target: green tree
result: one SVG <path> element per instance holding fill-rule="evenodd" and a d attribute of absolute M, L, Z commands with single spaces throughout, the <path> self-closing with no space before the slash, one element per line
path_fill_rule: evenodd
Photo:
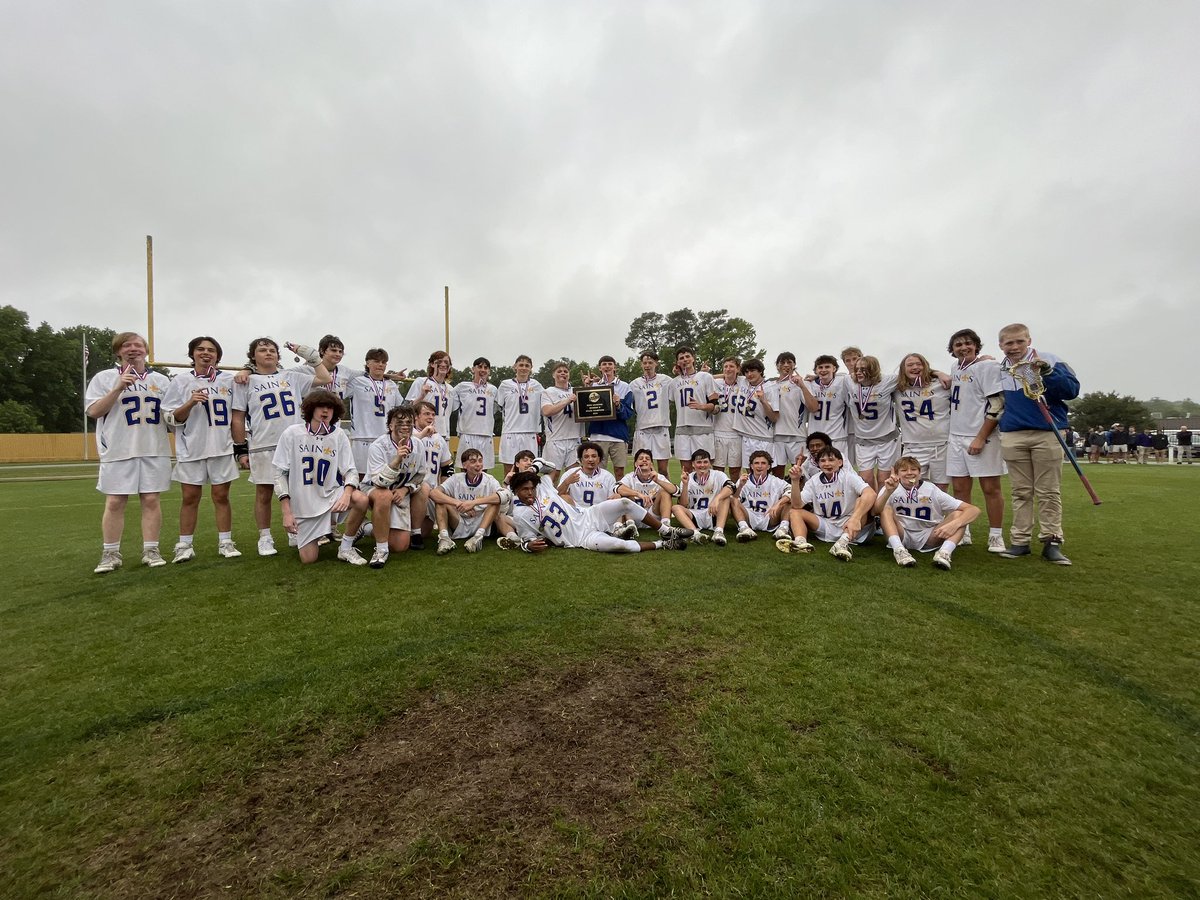
<path fill-rule="evenodd" d="M 29 351 L 30 333 L 28 315 L 24 312 L 9 305 L 0 307 L 0 401 L 11 400 L 25 403 L 30 399 L 31 391 L 23 369 L 24 361 Z"/>
<path fill-rule="evenodd" d="M 1152 426 L 1154 420 L 1149 410 L 1144 403 L 1129 395 L 1120 396 L 1113 392 L 1090 392 L 1070 404 L 1070 418 L 1072 426 L 1076 431 L 1085 432 L 1095 425 L 1107 429 L 1114 423 L 1140 428 Z"/>
<path fill-rule="evenodd" d="M 674 349 L 682 344 L 695 347 L 698 364 L 706 363 L 715 370 L 726 356 L 736 356 L 742 359 L 763 355 L 764 350 L 757 345 L 756 329 L 750 322 L 739 317 L 731 317 L 726 309 L 703 311 L 697 314 L 686 308 L 664 314 L 655 312 L 643 313 L 633 321 L 626 339 L 627 345 L 640 353 L 645 350 L 654 350 L 662 359 L 662 369 L 669 371 L 674 362 Z"/>
<path fill-rule="evenodd" d="M 0 402 L 0 433 L 9 434 L 36 433 L 43 433 L 44 429 L 38 421 L 37 413 L 27 404 L 9 399 Z"/>

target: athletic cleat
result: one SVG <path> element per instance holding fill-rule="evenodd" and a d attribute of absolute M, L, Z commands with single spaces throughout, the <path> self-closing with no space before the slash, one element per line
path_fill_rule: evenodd
<path fill-rule="evenodd" d="M 1069 558 L 1064 555 L 1061 550 L 1061 540 L 1057 539 L 1050 539 L 1045 542 L 1044 548 L 1042 554 L 1042 558 L 1057 565 L 1068 566 L 1072 564 Z"/>
<path fill-rule="evenodd" d="M 795 542 L 789 537 L 784 537 L 776 540 L 775 545 L 779 551 L 787 554 L 800 552 Z"/>
<path fill-rule="evenodd" d="M 368 564 L 367 560 L 361 555 L 357 549 L 352 546 L 348 548 L 344 547 L 340 547 L 337 554 L 337 558 L 354 566 L 360 566 Z"/>
<path fill-rule="evenodd" d="M 410 533 L 410 550 L 421 550 L 425 549 L 424 538 L 420 533 Z"/>
<path fill-rule="evenodd" d="M 739 529 L 736 536 L 736 540 L 740 543 L 747 543 L 757 539 L 757 533 L 749 529 Z"/>
<path fill-rule="evenodd" d="M 475 534 L 464 542 L 464 549 L 469 553 L 474 553 L 479 551 L 483 545 L 484 535 L 480 534 Z"/>
<path fill-rule="evenodd" d="M 898 547 L 893 549 L 893 553 L 896 563 L 903 567 L 912 567 L 916 565 L 916 561 L 908 549 L 903 547 Z"/>
<path fill-rule="evenodd" d="M 172 564 L 177 564 L 189 561 L 195 559 L 195 553 L 192 544 L 180 542 L 174 548 Z"/>
<path fill-rule="evenodd" d="M 277 551 L 272 536 L 261 536 L 258 541 L 258 555 L 261 557 L 268 557 L 276 555 Z"/>
<path fill-rule="evenodd" d="M 332 538 L 330 534 L 325 534 L 318 538 L 317 543 L 316 541 L 318 547 L 322 547 L 328 545 L 331 541 Z M 290 541 L 289 540 L 289 544 L 292 545 Z"/>
<path fill-rule="evenodd" d="M 701 545 L 710 542 L 710 536 L 701 531 L 696 531 L 689 540 L 694 544 Z"/>
<path fill-rule="evenodd" d="M 1014 544 L 1006 547 L 1000 554 L 1002 558 L 1012 559 L 1029 556 L 1031 552 L 1028 544 L 1022 545 L 1018 545 Z"/>
<path fill-rule="evenodd" d="M 218 553 L 222 558 L 238 558 L 242 555 L 232 540 L 228 540 L 219 542 Z"/>
<path fill-rule="evenodd" d="M 142 564 L 152 568 L 162 567 L 167 564 L 157 548 L 147 548 L 143 550 L 142 560 Z"/>
<path fill-rule="evenodd" d="M 693 537 L 696 533 L 693 529 L 684 527 L 672 527 L 667 537 L 669 539 L 688 539 Z"/>
<path fill-rule="evenodd" d="M 775 529 L 772 535 L 777 541 L 786 538 L 790 539 L 790 526 L 788 522 L 783 522 Z"/>
<path fill-rule="evenodd" d="M 371 568 L 378 569 L 383 567 L 389 559 L 389 548 L 377 546 L 372 555 L 368 564 Z"/>
<path fill-rule="evenodd" d="M 804 538 L 793 538 L 794 552 L 805 553 L 811 553 L 816 548 Z"/>
<path fill-rule="evenodd" d="M 943 549 L 939 549 L 933 553 L 933 565 L 937 568 L 946 571 L 950 571 L 952 567 L 952 561 L 950 553 Z"/>
<path fill-rule="evenodd" d="M 122 566 L 122 557 L 119 550 L 103 550 L 101 558 L 98 565 L 94 569 L 94 574 L 104 574 L 109 573 Z"/>
<path fill-rule="evenodd" d="M 613 534 L 620 539 L 625 540 L 636 540 L 638 536 L 638 528 L 636 523 L 629 521 L 619 525 Z"/>
<path fill-rule="evenodd" d="M 356 534 L 354 539 L 355 543 L 364 539 L 374 537 L 374 532 L 373 523 L 366 521 L 361 525 Z"/>
<path fill-rule="evenodd" d="M 516 549 L 520 549 L 521 545 L 521 540 L 515 534 L 511 535 L 502 535 L 497 538 L 496 544 L 499 549 L 504 551 Z"/>
<path fill-rule="evenodd" d="M 971 532 L 968 527 L 964 532 L 963 538 L 958 542 L 958 546 L 968 546 L 972 544 L 972 539 Z"/>
<path fill-rule="evenodd" d="M 830 547 L 830 554 L 839 559 L 846 561 L 852 560 L 853 554 L 848 536 L 843 535 Z"/>
<path fill-rule="evenodd" d="M 445 535 L 439 535 L 436 553 L 440 556 L 447 555 L 455 550 L 455 541 L 447 534 Z"/>
<path fill-rule="evenodd" d="M 1002 535 L 989 535 L 987 545 L 987 551 L 990 553 L 1004 553 L 1005 549 L 1005 545 Z"/>
<path fill-rule="evenodd" d="M 680 537 L 671 537 L 663 540 L 662 547 L 667 550 L 686 551 L 688 548 L 689 539 Z"/>
<path fill-rule="evenodd" d="M 727 545 L 727 539 L 725 533 L 722 531 L 714 531 L 711 536 L 711 541 L 715 546 L 724 547 Z"/>

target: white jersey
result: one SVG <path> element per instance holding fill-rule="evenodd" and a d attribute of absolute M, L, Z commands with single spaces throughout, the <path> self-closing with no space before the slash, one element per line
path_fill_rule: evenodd
<path fill-rule="evenodd" d="M 737 415 L 734 420 L 735 431 L 741 435 L 763 441 L 773 440 L 774 432 L 774 425 L 766 416 L 764 404 L 754 396 L 761 389 L 766 400 L 775 409 L 779 401 L 777 385 L 760 382 L 756 386 L 745 382 L 735 397 Z"/>
<path fill-rule="evenodd" d="M 367 462 L 367 470 L 363 479 L 371 485 L 393 489 L 406 486 L 413 492 L 417 491 L 426 479 L 428 473 L 424 441 L 416 437 L 410 437 L 411 449 L 397 469 L 391 469 L 390 463 L 397 451 L 397 447 L 390 434 L 385 434 L 374 441 L 368 449 Z"/>
<path fill-rule="evenodd" d="M 896 391 L 896 398 L 900 413 L 899 419 L 902 445 L 919 444 L 944 444 L 948 441 L 950 418 L 950 392 L 943 387 L 939 381 L 935 380 L 932 384 L 922 387 Z"/>
<path fill-rule="evenodd" d="M 776 440 L 785 439 L 801 440 L 805 433 L 804 428 L 808 418 L 808 413 L 803 389 L 789 379 L 777 379 L 773 384 L 777 392 L 777 400 L 774 394 L 771 401 L 780 415 L 774 424 L 774 432 Z"/>
<path fill-rule="evenodd" d="M 730 482 L 724 472 L 713 469 L 702 483 L 694 472 L 689 476 L 686 495 L 680 499 L 691 510 L 708 510 L 720 492 Z"/>
<path fill-rule="evenodd" d="M 439 484 L 441 467 L 451 463 L 452 457 L 448 441 L 441 433 L 435 433 L 421 439 L 427 472 L 426 481 L 431 488 Z"/>
<path fill-rule="evenodd" d="M 765 514 L 789 492 L 791 486 L 789 482 L 768 473 L 763 483 L 756 482 L 753 475 L 748 478 L 739 493 L 739 499 L 746 509 L 761 514 Z"/>
<path fill-rule="evenodd" d="M 730 384 L 722 378 L 715 380 L 714 385 L 718 396 L 715 417 L 715 432 L 724 435 L 731 435 L 736 433 L 735 423 L 738 415 L 737 410 L 737 397 L 739 392 L 745 385 L 745 379 L 739 375 L 734 383 Z"/>
<path fill-rule="evenodd" d="M 896 411 L 894 400 L 897 378 L 895 374 L 882 376 L 879 384 L 871 386 L 852 384 L 850 389 L 852 414 L 855 437 L 870 441 L 883 441 L 895 436 L 897 432 Z"/>
<path fill-rule="evenodd" d="M 349 387 L 351 382 L 356 378 L 364 375 L 363 371 L 346 366 L 338 365 L 331 372 L 331 382 L 322 388 L 336 394 L 345 401 L 350 401 Z M 307 364 L 302 364 L 285 370 L 291 372 L 313 376 L 315 372 L 315 367 Z M 349 418 L 349 404 L 347 415 Z"/>
<path fill-rule="evenodd" d="M 144 376 L 124 388 L 117 400 L 106 414 L 96 419 L 95 432 L 101 463 L 144 457 L 170 457 L 171 453 L 163 401 L 169 389 L 170 380 L 164 375 L 146 369 Z M 121 379 L 120 369 L 113 367 L 97 373 L 89 382 L 85 395 L 85 410 L 110 392 Z"/>
<path fill-rule="evenodd" d="M 835 375 L 828 386 L 822 385 L 819 380 L 810 382 L 809 387 L 817 402 L 817 406 L 810 416 L 810 432 L 821 431 L 828 435 L 835 444 L 844 443 L 847 433 L 846 417 L 851 403 L 850 397 L 852 389 L 851 381 L 843 372 Z"/>
<path fill-rule="evenodd" d="M 501 382 L 498 389 L 498 403 L 502 411 L 502 433 L 539 433 L 542 427 L 542 417 L 541 410 L 543 389 L 539 382 L 531 378 L 525 382 L 518 382 L 514 379 L 507 379 Z"/>
<path fill-rule="evenodd" d="M 944 492 L 933 483 L 921 480 L 910 490 L 899 484 L 886 501 L 896 516 L 898 524 L 907 531 L 920 531 L 933 528 L 942 523 L 947 516 L 962 507 L 962 502 Z"/>
<path fill-rule="evenodd" d="M 629 386 L 633 396 L 634 406 L 637 418 L 636 425 L 637 430 L 666 427 L 670 427 L 670 399 L 672 387 L 672 379 L 660 373 L 649 381 L 644 376 L 634 379 Z"/>
<path fill-rule="evenodd" d="M 297 518 L 312 518 L 329 512 L 345 485 L 356 485 L 358 478 L 348 437 L 342 429 L 335 426 L 329 434 L 311 434 L 306 424 L 291 424 L 278 437 L 271 463 L 286 479 L 293 515 Z"/>
<path fill-rule="evenodd" d="M 304 425 L 301 413 L 302 398 L 312 387 L 314 376 L 296 371 L 282 371 L 269 375 L 251 374 L 246 385 L 234 384 L 233 409 L 247 412 L 247 427 L 250 433 L 249 440 L 251 450 L 274 449 L 285 429 L 294 424 Z"/>
<path fill-rule="evenodd" d="M 496 387 L 487 381 L 478 386 L 474 381 L 461 383 L 455 386 L 451 401 L 451 409 L 459 412 L 457 427 L 458 435 L 494 436 L 498 392 Z"/>
<path fill-rule="evenodd" d="M 579 509 L 560 496 L 548 476 L 543 476 L 539 482 L 533 506 L 514 504 L 514 520 L 517 524 L 519 534 L 532 525 L 548 542 L 558 547 L 581 548 L 588 537 L 598 531 L 604 531 L 591 516 L 589 509 Z"/>
<path fill-rule="evenodd" d="M 997 360 L 976 360 L 963 369 L 957 361 L 951 372 L 950 411 L 950 434 L 973 437 L 977 435 L 983 424 L 986 412 L 988 397 L 1002 393 L 1001 368 Z"/>
<path fill-rule="evenodd" d="M 690 375 L 681 375 L 671 380 L 672 399 L 676 406 L 676 429 L 688 429 L 690 433 L 712 432 L 715 421 L 712 415 L 705 411 L 691 408 L 687 405 L 693 401 L 703 404 L 710 402 L 709 398 L 718 394 L 715 382 L 710 372 L 697 371 Z"/>
<path fill-rule="evenodd" d="M 448 478 L 439 485 L 441 491 L 458 501 L 482 499 L 500 491 L 501 487 L 498 481 L 486 471 L 482 473 L 477 481 L 472 482 L 466 472 L 458 472 Z M 464 536 L 475 531 L 481 525 L 486 503 L 473 507 L 468 513 L 459 513 L 460 523 L 454 532 Z"/>
<path fill-rule="evenodd" d="M 860 497 L 869 487 L 858 474 L 844 467 L 829 481 L 823 473 L 807 481 L 801 493 L 802 504 L 812 504 L 813 511 L 819 518 L 832 522 L 839 528 L 844 527 L 848 522 Z"/>
<path fill-rule="evenodd" d="M 586 474 L 579 466 L 573 466 L 564 472 L 559 482 L 559 486 L 574 472 L 579 471 L 579 479 L 568 488 L 568 492 L 575 504 L 582 507 L 590 507 L 611 498 L 616 490 L 616 479 L 609 470 L 601 468 L 591 475 Z"/>
<path fill-rule="evenodd" d="M 190 400 L 193 392 L 199 389 L 205 390 L 208 398 L 206 403 L 196 403 L 191 409 L 186 420 L 176 424 L 175 452 L 178 461 L 188 462 L 232 455 L 233 443 L 230 425 L 234 385 L 232 373 L 217 372 L 215 379 L 196 375 L 193 370 L 176 377 L 171 383 L 163 403 L 166 410 L 171 413 Z"/>
<path fill-rule="evenodd" d="M 642 481 L 636 470 L 623 476 L 618 484 L 640 495 L 644 500 L 643 506 L 648 509 L 653 509 L 653 501 L 663 489 L 656 474 L 648 481 Z"/>
<path fill-rule="evenodd" d="M 354 440 L 374 440 L 387 434 L 387 416 L 390 410 L 401 405 L 403 400 L 399 386 L 388 378 L 377 381 L 366 375 L 360 375 L 350 381 L 343 397 L 349 400 L 355 412 L 351 436 Z"/>
<path fill-rule="evenodd" d="M 570 402 L 561 412 L 545 416 L 546 441 L 581 440 L 583 433 L 583 424 L 575 421 L 574 416 L 574 403 Z M 543 405 L 555 405 L 568 398 L 574 398 L 574 393 L 571 388 L 563 389 L 551 386 L 544 389 L 542 396 Z"/>
<path fill-rule="evenodd" d="M 407 402 L 414 404 L 423 400 L 433 405 L 435 410 L 435 424 L 439 434 L 448 436 L 450 432 L 450 421 L 452 390 L 451 386 L 444 382 L 439 382 L 430 377 L 422 376 L 415 378 L 406 396 Z M 427 384 L 429 391 L 424 391 Z"/>

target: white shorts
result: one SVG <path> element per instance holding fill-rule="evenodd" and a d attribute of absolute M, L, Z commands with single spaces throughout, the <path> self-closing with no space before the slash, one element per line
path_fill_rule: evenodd
<path fill-rule="evenodd" d="M 332 519 L 330 511 L 317 516 L 297 519 L 296 547 L 303 547 L 316 541 L 332 532 Z"/>
<path fill-rule="evenodd" d="M 713 464 L 715 468 L 738 467 L 742 457 L 742 435 L 734 433 L 715 433 L 714 438 L 715 449 L 713 455 Z"/>
<path fill-rule="evenodd" d="M 602 465 L 606 462 L 611 461 L 614 467 L 625 468 L 628 460 L 628 449 L 625 442 L 607 437 L 597 437 L 589 439 L 600 446 L 603 450 Z"/>
<path fill-rule="evenodd" d="M 857 471 L 868 471 L 876 469 L 886 472 L 892 468 L 901 455 L 899 439 L 894 437 L 876 440 L 863 438 L 856 438 L 855 454 Z"/>
<path fill-rule="evenodd" d="M 942 542 L 938 541 L 931 546 L 927 546 L 931 540 L 934 526 L 926 526 L 909 528 L 897 521 L 901 544 L 908 549 L 921 552 L 930 552 L 940 547 Z"/>
<path fill-rule="evenodd" d="M 172 479 L 182 484 L 192 485 L 215 484 L 226 484 L 238 479 L 238 470 L 232 454 L 198 460 L 177 462 L 172 475 Z"/>
<path fill-rule="evenodd" d="M 171 482 L 171 470 L 170 457 L 141 457 L 100 463 L 97 491 L 107 495 L 159 494 L 169 490 Z"/>
<path fill-rule="evenodd" d="M 714 436 L 712 432 L 694 433 L 689 434 L 677 432 L 675 436 L 675 454 L 678 459 L 689 462 L 692 454 L 697 450 L 702 449 L 712 455 L 714 451 Z"/>
<path fill-rule="evenodd" d="M 771 450 L 775 466 L 783 466 L 790 469 L 800 455 L 807 455 L 803 439 L 798 437 L 776 437 Z"/>
<path fill-rule="evenodd" d="M 579 438 L 569 438 L 571 439 L 549 441 L 544 448 L 543 457 L 558 471 L 564 470 L 577 462 L 578 450 L 580 442 Z"/>
<path fill-rule="evenodd" d="M 275 448 L 252 450 L 249 455 L 250 469 L 250 483 L 274 486 L 277 472 L 272 463 Z"/>
<path fill-rule="evenodd" d="M 749 469 L 751 454 L 757 451 L 765 451 L 771 458 L 771 465 L 775 464 L 773 452 L 774 448 L 774 444 L 772 440 L 752 437 L 742 435 L 742 450 L 741 463 L 743 468 Z"/>
<path fill-rule="evenodd" d="M 516 454 L 523 450 L 528 450 L 537 456 L 538 450 L 536 433 L 524 432 L 516 432 L 501 435 L 499 455 L 501 463 L 512 465 L 515 461 Z"/>
<path fill-rule="evenodd" d="M 392 503 L 390 509 L 389 529 L 394 530 L 400 530 L 407 531 L 411 529 L 411 504 L 413 500 L 413 494 L 409 493 L 399 505 Z M 376 487 L 371 488 L 367 493 L 369 498 L 374 491 L 391 489 Z"/>
<path fill-rule="evenodd" d="M 1003 460 L 998 431 L 993 433 L 987 440 L 981 453 L 973 456 L 968 453 L 968 449 L 975 437 L 951 434 L 949 438 L 946 472 L 949 477 L 997 477 L 1007 473 L 1007 467 Z"/>
<path fill-rule="evenodd" d="M 671 456 L 671 445 L 669 429 L 665 427 L 635 431 L 633 444 L 635 453 L 640 450 L 645 449 L 650 451 L 654 460 L 669 460 Z"/>
<path fill-rule="evenodd" d="M 469 449 L 477 449 L 483 454 L 484 471 L 490 471 L 495 465 L 495 447 L 493 437 L 486 435 L 463 434 L 459 435 L 456 459 L 457 463 L 461 466 L 463 452 Z"/>
<path fill-rule="evenodd" d="M 746 509 L 748 524 L 752 530 L 762 532 L 770 531 L 779 524 L 777 522 L 774 527 L 770 523 L 770 518 L 769 513 L 761 513 L 757 511 Z"/>
<path fill-rule="evenodd" d="M 696 524 L 697 529 L 712 529 L 714 526 L 714 519 L 709 509 L 688 509 L 689 515 Z"/>
<path fill-rule="evenodd" d="M 455 540 L 471 538 L 482 525 L 483 519 L 483 512 L 479 511 L 476 515 L 467 516 L 458 512 L 459 518 L 458 525 L 451 531 L 451 535 Z M 491 532 L 490 526 L 485 535 Z"/>
<path fill-rule="evenodd" d="M 921 465 L 921 477 L 939 485 L 947 483 L 947 444 L 941 444 L 910 444 L 902 447 L 902 454 L 916 458 Z"/>
<path fill-rule="evenodd" d="M 369 449 L 375 439 L 369 439 L 351 438 L 351 444 L 352 456 L 356 470 L 359 474 L 360 479 L 365 480 L 367 471 Z"/>
<path fill-rule="evenodd" d="M 845 530 L 845 525 L 826 519 L 820 519 L 815 535 L 819 540 L 832 543 L 841 538 Z M 856 545 L 864 544 L 874 536 L 875 532 L 873 523 L 867 522 L 852 543 Z"/>

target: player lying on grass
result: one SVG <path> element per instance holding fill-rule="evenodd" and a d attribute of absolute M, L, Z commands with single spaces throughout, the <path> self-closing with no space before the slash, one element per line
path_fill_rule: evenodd
<path fill-rule="evenodd" d="M 851 544 L 863 544 L 873 536 L 874 528 L 870 515 L 877 494 L 858 474 L 844 467 L 843 454 L 834 446 L 827 446 L 816 456 L 821 474 L 801 486 L 801 465 L 793 466 L 791 473 L 792 485 L 791 489 L 792 507 L 789 516 L 794 539 L 782 538 L 775 543 L 778 549 L 786 553 L 811 552 L 814 547 L 806 540 L 809 532 L 822 541 L 832 542 L 830 554 L 847 562 L 853 558 Z"/>
<path fill-rule="evenodd" d="M 331 516 L 338 516 L 352 509 L 365 510 L 367 503 L 367 496 L 356 489 L 358 478 L 349 439 L 337 425 L 345 407 L 337 395 L 325 390 L 316 390 L 306 396 L 301 405 L 302 424 L 289 425 L 278 438 L 272 458 L 275 490 L 280 500 L 284 530 L 295 536 L 301 562 L 306 564 L 317 561 L 319 550 L 318 541 L 329 533 Z M 339 558 L 357 566 L 367 562 L 356 553 L 348 557 L 339 552 Z"/>
<path fill-rule="evenodd" d="M 774 532 L 774 536 L 779 539 L 790 536 L 788 517 L 791 507 L 788 482 L 771 474 L 772 461 L 769 453 L 763 450 L 755 450 L 749 456 L 749 473 L 741 476 L 734 488 L 734 494 L 730 501 L 731 511 L 738 524 L 737 540 L 743 543 L 756 539 L 758 532 Z"/>
<path fill-rule="evenodd" d="M 483 452 L 471 446 L 460 454 L 463 471 L 452 475 L 431 491 L 432 508 L 430 515 L 435 519 L 439 534 L 437 555 L 446 555 L 455 549 L 455 540 L 465 538 L 464 548 L 471 554 L 478 551 L 496 519 L 502 498 L 500 484 L 492 475 L 484 471 L 485 461 Z"/>
<path fill-rule="evenodd" d="M 672 508 L 672 513 L 684 527 L 694 531 L 693 542 L 703 543 L 710 539 L 701 529 L 711 529 L 711 541 L 719 546 L 726 546 L 726 538 L 724 532 L 733 493 L 733 486 L 724 473 L 713 469 L 711 455 L 707 450 L 700 448 L 692 452 L 689 462 L 690 473 L 686 471 L 682 474 L 678 502 Z"/>
<path fill-rule="evenodd" d="M 948 571 L 952 567 L 951 557 L 970 523 L 979 516 L 979 508 L 950 496 L 932 483 L 921 479 L 921 464 L 915 457 L 905 456 L 900 459 L 885 481 L 874 505 L 874 513 L 880 517 L 882 528 L 898 565 L 905 567 L 914 566 L 916 561 L 909 550 L 933 551 L 933 566 Z"/>
<path fill-rule="evenodd" d="M 511 484 L 518 503 L 514 505 L 514 521 L 523 540 L 521 548 L 531 552 L 539 552 L 551 545 L 566 548 L 579 548 L 608 553 L 634 553 L 658 549 L 687 550 L 687 539 L 694 533 L 688 528 L 671 528 L 630 498 L 620 498 L 607 500 L 595 506 L 584 508 L 576 507 L 567 496 L 560 495 L 549 478 L 531 471 L 514 474 Z M 620 539 L 608 532 L 622 516 L 660 531 L 661 539 L 653 542 Z"/>

